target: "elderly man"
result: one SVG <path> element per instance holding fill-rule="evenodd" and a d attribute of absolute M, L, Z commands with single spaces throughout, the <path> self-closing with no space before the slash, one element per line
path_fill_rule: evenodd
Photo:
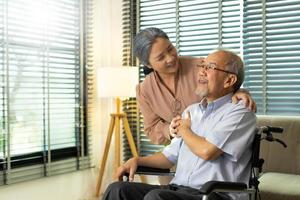
<path fill-rule="evenodd" d="M 120 167 L 116 173 L 116 177 L 121 178 L 124 173 L 129 173 L 130 182 L 116 182 L 111 184 L 107 189 L 104 195 L 103 199 L 108 200 L 171 200 L 200 200 L 201 194 L 197 191 L 204 183 L 211 180 L 226 181 L 235 181 L 248 183 L 250 172 L 251 143 L 253 141 L 256 122 L 255 114 L 246 108 L 242 103 L 234 104 L 231 101 L 232 93 L 241 87 L 244 76 L 243 61 L 235 54 L 226 50 L 218 50 L 211 54 L 199 64 L 198 83 L 196 93 L 203 98 L 201 102 L 190 106 L 185 110 L 182 117 L 178 116 L 173 119 L 170 126 L 170 131 L 174 138 L 171 143 L 160 153 L 145 157 L 136 157 L 130 159 Z M 138 165 L 161 168 L 169 168 L 177 164 L 175 176 L 169 185 L 153 185 L 132 182 L 135 171 Z M 213 200 L 242 199 L 247 199 L 247 196 L 235 194 L 215 193 L 209 197 Z"/>

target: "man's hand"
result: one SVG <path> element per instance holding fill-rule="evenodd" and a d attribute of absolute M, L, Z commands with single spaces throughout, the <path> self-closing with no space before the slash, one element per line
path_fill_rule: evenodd
<path fill-rule="evenodd" d="M 237 103 L 241 100 L 243 101 L 244 105 L 254 112 L 256 112 L 256 110 L 257 110 L 255 101 L 254 101 L 248 91 L 243 89 L 241 89 L 234 93 L 234 94 L 232 98 L 232 102 L 236 104 Z"/>
<path fill-rule="evenodd" d="M 173 137 L 179 137 L 177 134 L 178 130 L 177 129 L 179 125 L 179 121 L 181 120 L 181 116 L 177 115 L 177 116 L 173 118 L 171 122 L 169 127 L 170 135 Z"/>
<path fill-rule="evenodd" d="M 177 132 L 178 130 L 177 134 L 178 136 L 182 136 L 187 131 L 191 130 L 191 118 L 190 113 L 188 110 L 187 112 L 184 119 L 179 120 L 179 126 L 177 128 Z"/>
<path fill-rule="evenodd" d="M 129 180 L 131 183 L 134 179 L 134 175 L 136 171 L 138 165 L 137 164 L 138 157 L 133 157 L 127 161 L 122 165 L 119 167 L 118 168 L 116 172 L 115 171 L 114 179 L 121 181 L 123 180 L 123 177 L 125 173 L 129 173 Z"/>

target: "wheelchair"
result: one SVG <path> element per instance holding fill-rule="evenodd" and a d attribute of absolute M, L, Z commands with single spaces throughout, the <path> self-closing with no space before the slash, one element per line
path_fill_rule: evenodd
<path fill-rule="evenodd" d="M 273 133 L 283 133 L 283 128 L 279 127 L 264 126 L 260 126 L 255 129 L 255 136 L 252 145 L 251 166 L 250 179 L 248 185 L 244 183 L 236 182 L 214 181 L 216 180 L 209 181 L 204 184 L 199 190 L 202 195 L 202 200 L 208 200 L 210 194 L 214 192 L 235 193 L 235 192 L 240 193 L 245 193 L 249 194 L 249 199 L 252 200 L 261 199 L 259 193 L 259 187 L 258 189 L 260 173 L 261 175 L 264 159 L 260 158 L 260 144 L 263 139 L 269 142 L 276 142 L 280 144 L 286 148 L 287 146 L 283 141 L 273 136 Z M 175 172 L 171 171 L 168 169 L 151 168 L 151 167 L 138 166 L 137 170 L 135 174 L 140 175 L 146 175 L 169 176 L 174 176 Z M 125 174 L 125 180 L 128 180 L 128 174 Z"/>

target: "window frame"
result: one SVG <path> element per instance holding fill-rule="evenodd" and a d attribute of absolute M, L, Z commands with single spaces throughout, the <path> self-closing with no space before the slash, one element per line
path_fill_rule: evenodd
<path fill-rule="evenodd" d="M 76 55 L 79 59 L 78 68 L 75 69 L 78 73 L 79 80 L 74 81 L 74 90 L 76 93 L 74 103 L 77 99 L 78 106 L 74 106 L 74 126 L 75 128 L 73 132 L 74 136 L 74 145 L 48 150 L 46 149 L 23 154 L 13 155 L 5 153 L 3 158 L 0 158 L 0 186 L 21 181 L 34 179 L 57 174 L 64 173 L 91 167 L 90 150 L 90 142 L 89 140 L 91 132 L 88 128 L 91 126 L 88 122 L 90 118 L 88 106 L 92 100 L 91 94 L 91 89 L 87 83 L 93 81 L 91 72 L 91 66 L 87 63 L 90 59 L 90 55 L 88 52 L 91 32 L 87 32 L 91 29 L 90 25 L 92 22 L 91 16 L 93 4 L 92 0 L 83 1 L 77 0 L 73 1 L 78 3 L 78 24 L 79 36 L 76 40 L 78 43 L 78 54 Z M 10 139 L 3 138 L 1 147 L 3 147 L 4 153 L 10 146 Z M 31 177 L 26 177 L 28 169 L 36 174 Z M 6 128 L 8 122 L 4 120 L 2 125 Z M 15 178 L 15 173 L 21 174 L 19 178 Z M 3 6 L 7 6 L 4 0 Z M 3 38 L 3 43 L 7 43 L 6 42 Z M 5 77 L 6 73 L 1 76 Z M 8 136 L 3 134 L 6 138 Z M 42 169 L 43 173 L 39 170 Z M 48 127 L 42 127 L 45 129 Z M 4 96 L 2 100 L 4 101 Z"/>

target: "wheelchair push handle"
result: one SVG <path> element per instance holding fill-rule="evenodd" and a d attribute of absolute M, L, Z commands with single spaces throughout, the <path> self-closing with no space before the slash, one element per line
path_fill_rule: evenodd
<path fill-rule="evenodd" d="M 272 132 L 277 133 L 282 133 L 284 129 L 281 127 L 265 126 L 260 126 L 259 128 L 258 126 L 258 131 L 260 134 L 264 133 L 268 135 L 268 134 L 272 134 Z"/>
<path fill-rule="evenodd" d="M 283 128 L 281 127 L 277 127 L 265 126 L 267 127 L 267 131 L 272 132 L 278 133 L 282 133 L 283 132 Z"/>
<path fill-rule="evenodd" d="M 264 139 L 271 142 L 275 141 L 276 142 L 280 143 L 285 149 L 287 146 L 284 141 L 281 140 L 277 138 L 274 138 L 272 133 L 274 132 L 277 133 L 281 133 L 283 132 L 283 128 L 281 127 L 264 126 L 262 126 L 258 128 L 261 135 L 263 133 L 267 135 L 264 137 L 262 137 L 262 141 Z"/>

